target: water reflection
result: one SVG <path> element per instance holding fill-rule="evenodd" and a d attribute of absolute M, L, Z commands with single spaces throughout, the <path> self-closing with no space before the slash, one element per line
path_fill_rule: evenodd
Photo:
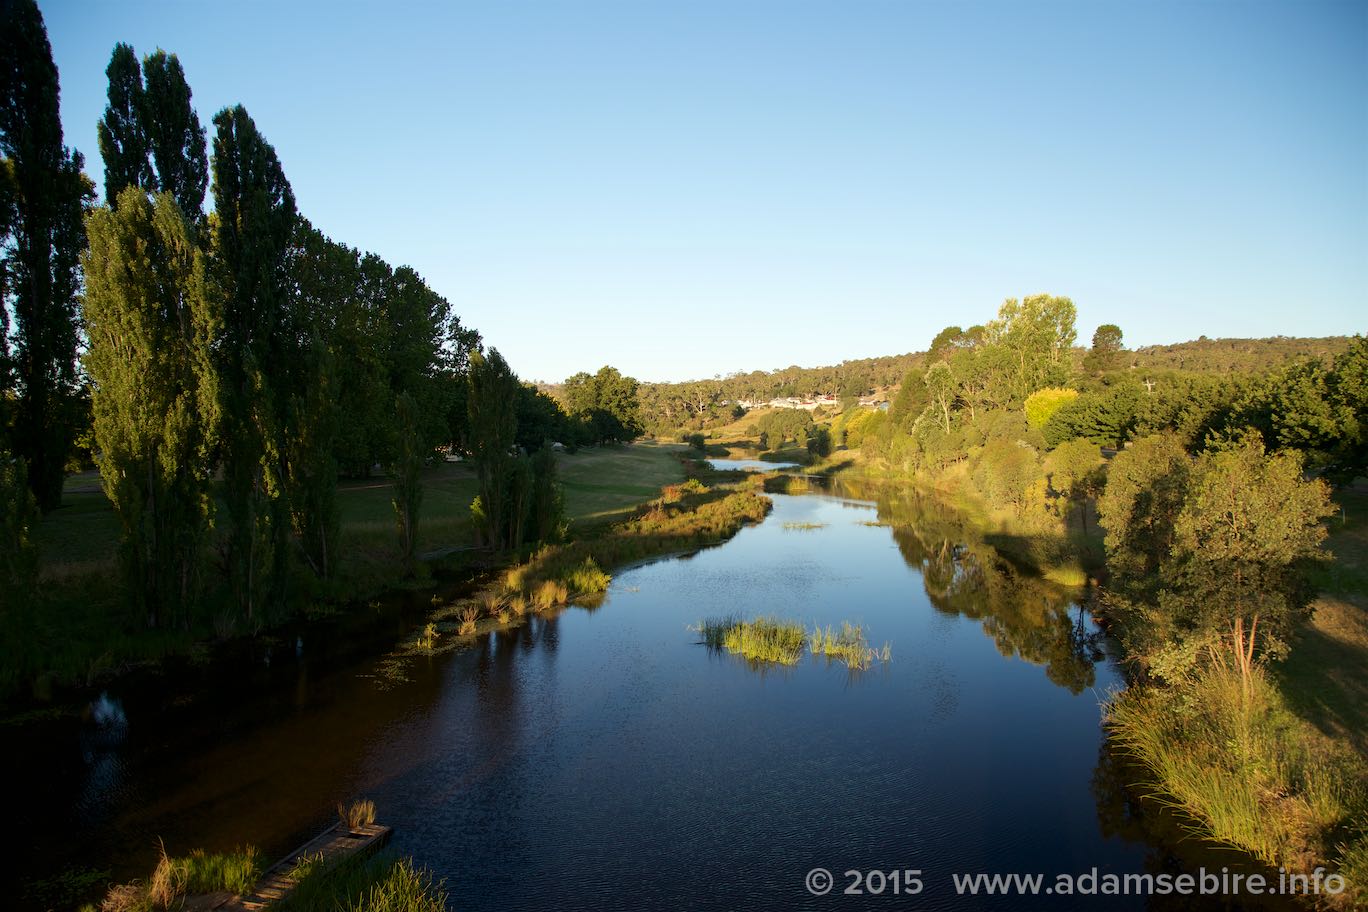
<path fill-rule="evenodd" d="M 402 673 L 386 678 L 387 657 L 329 663 L 326 631 L 279 653 L 273 671 L 293 663 L 295 676 L 258 691 L 225 681 L 221 692 L 180 713 L 115 693 L 92 708 L 82 732 L 80 770 L 63 765 L 60 739 L 45 740 L 54 756 L 26 763 L 14 774 L 36 784 L 19 822 L 35 839 L 18 857 L 30 873 L 84 863 L 112 867 L 116 878 L 146 875 L 162 836 L 172 852 L 256 842 L 267 856 L 281 855 L 328 818 L 337 799 L 373 797 L 399 848 L 446 877 L 456 908 L 831 908 L 802 891 L 807 869 L 921 866 L 931 878 L 923 906 L 954 905 L 947 879 L 952 871 L 1130 871 L 1175 862 L 1153 833 L 1136 827 L 1125 802 L 1124 778 L 1101 763 L 1097 700 L 1085 690 L 1119 683 L 1083 598 L 1008 563 L 950 511 L 914 495 L 836 485 L 824 496 L 777 496 L 774 516 L 719 548 L 621 571 L 596 612 L 576 608 L 403 659 Z M 743 659 L 710 653 L 687 628 L 708 615 L 774 614 L 812 625 L 863 624 L 873 642 L 892 642 L 893 661 L 861 674 L 807 655 L 799 665 L 756 673 Z M 1102 906 L 1075 901 L 1074 908 L 1140 908 L 1139 900 L 1109 897 Z M 396 628 L 392 642 L 413 643 L 414 631 Z M 811 525 L 809 534 L 785 533 L 784 523 Z"/>

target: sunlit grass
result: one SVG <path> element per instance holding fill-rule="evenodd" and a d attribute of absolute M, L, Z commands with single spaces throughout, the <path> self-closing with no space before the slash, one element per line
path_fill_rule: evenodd
<path fill-rule="evenodd" d="M 244 894 L 251 890 L 261 875 L 257 850 L 252 847 L 229 853 L 207 853 L 197 849 L 185 857 L 175 858 L 168 856 L 163 847 L 156 867 L 145 883 L 139 882 L 111 886 L 99 906 L 100 912 L 150 912 L 179 908 L 185 897 L 218 892 Z"/>
<path fill-rule="evenodd" d="M 1349 886 L 1349 904 L 1364 897 L 1368 882 L 1368 763 L 1343 745 L 1331 742 L 1289 711 L 1283 698 L 1260 667 L 1255 667 L 1246 688 L 1238 672 L 1217 665 L 1200 671 L 1191 681 L 1169 687 L 1155 686 L 1129 689 L 1115 696 L 1107 708 L 1107 723 L 1116 742 L 1151 771 L 1163 796 L 1199 821 L 1215 839 L 1247 851 L 1271 866 L 1283 865 L 1293 872 L 1324 864 L 1343 875 Z"/>
<path fill-rule="evenodd" d="M 808 522 L 786 521 L 782 527 L 785 531 L 813 531 L 826 528 L 827 524 L 818 522 Z"/>
<path fill-rule="evenodd" d="M 800 623 L 769 617 L 762 617 L 747 621 L 732 617 L 703 620 L 697 630 L 710 648 L 723 650 L 740 655 L 751 661 L 793 665 L 799 661 L 804 641 L 804 629 Z"/>
<path fill-rule="evenodd" d="M 880 650 L 870 647 L 861 627 L 844 621 L 838 631 L 832 627 L 815 627 L 808 637 L 809 650 L 815 655 L 822 655 L 831 660 L 841 661 L 853 670 L 866 670 L 876 661 L 887 662 L 891 660 L 891 645 L 886 642 Z"/>
<path fill-rule="evenodd" d="M 373 825 L 375 820 L 375 807 L 374 802 L 368 799 L 360 799 L 352 802 L 349 806 L 339 803 L 337 809 L 340 821 L 347 829 L 354 830 L 360 827 Z"/>
<path fill-rule="evenodd" d="M 271 908 L 285 912 L 445 912 L 447 899 L 442 883 L 434 879 L 426 870 L 416 867 L 411 858 L 397 858 L 389 852 L 366 858 L 354 855 L 328 864 L 319 855 L 302 859 L 289 876 L 295 881 L 294 889 Z"/>

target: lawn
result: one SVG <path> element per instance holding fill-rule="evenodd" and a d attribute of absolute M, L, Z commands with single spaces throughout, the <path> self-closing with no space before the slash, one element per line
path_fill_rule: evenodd
<path fill-rule="evenodd" d="M 121 527 L 94 471 L 68 477 L 62 506 L 42 519 L 32 533 L 39 550 L 42 598 L 33 601 L 32 634 L 25 637 L 25 679 L 50 671 L 54 682 L 90 681 L 112 668 L 194 648 L 195 641 L 213 633 L 202 620 L 193 631 L 149 630 L 133 615 L 121 587 L 117 561 Z M 560 457 L 568 517 L 576 525 L 596 524 L 618 518 L 639 504 L 658 496 L 662 486 L 684 480 L 677 454 L 684 446 L 643 443 L 583 450 Z M 403 575 L 389 479 L 343 480 L 337 494 L 342 525 L 337 577 L 317 594 L 333 601 L 353 602 L 399 583 Z M 424 471 L 418 542 L 418 555 L 430 561 L 472 545 L 470 505 L 479 487 L 469 463 L 437 463 Z M 18 682 L 10 675 L 0 675 L 0 697 Z"/>
<path fill-rule="evenodd" d="M 686 452 L 688 448 L 677 444 L 641 442 L 626 446 L 611 446 L 580 450 L 573 454 L 563 454 L 558 463 L 565 493 L 568 519 L 579 525 L 604 522 L 617 518 L 642 502 L 658 496 L 663 486 L 684 481 L 684 473 L 676 454 Z"/>
<path fill-rule="evenodd" d="M 1316 576 L 1320 591 L 1312 620 L 1295 638 L 1289 659 L 1278 667 L 1277 674 L 1282 690 L 1295 710 L 1329 737 L 1345 739 L 1368 758 L 1368 492 L 1357 490 L 1339 492 L 1335 497 L 1343 512 L 1327 521 L 1330 534 L 1326 546 L 1335 559 Z"/>

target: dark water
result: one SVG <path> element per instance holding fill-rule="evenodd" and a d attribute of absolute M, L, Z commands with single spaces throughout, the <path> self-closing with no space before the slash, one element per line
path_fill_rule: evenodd
<path fill-rule="evenodd" d="M 978 899 L 956 896 L 950 876 L 958 872 L 1128 873 L 1182 866 L 1137 835 L 1123 781 L 1103 748 L 1099 703 L 1120 682 L 1098 630 L 1073 596 L 1016 570 L 941 514 L 911 500 L 871 503 L 831 495 L 776 496 L 772 517 L 717 548 L 620 572 L 598 609 L 574 609 L 454 651 L 395 666 L 377 661 L 319 663 L 306 643 L 281 652 L 288 679 L 243 695 L 227 680 L 210 696 L 144 713 L 115 691 L 80 727 L 10 745 L 10 780 L 30 783 L 18 797 L 19 831 L 30 834 L 11 858 L 30 879 L 62 869 L 108 869 L 114 879 L 145 875 L 154 863 L 158 836 L 175 853 L 251 842 L 277 858 L 328 821 L 337 799 L 371 796 L 400 849 L 445 878 L 454 909 L 613 908 L 1145 908 L 1135 897 Z M 706 650 L 688 628 L 706 616 L 773 614 L 819 624 L 860 623 L 875 644 L 891 643 L 893 661 L 860 674 L 806 655 L 797 667 L 765 670 Z M 921 870 L 922 892 L 915 896 L 841 896 L 847 870 Z M 836 873 L 833 895 L 812 897 L 803 879 L 816 866 Z M 821 524 L 802 532 L 784 523 Z"/>

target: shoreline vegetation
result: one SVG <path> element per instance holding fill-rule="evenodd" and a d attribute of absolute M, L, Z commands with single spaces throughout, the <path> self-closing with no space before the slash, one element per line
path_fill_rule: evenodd
<path fill-rule="evenodd" d="M 641 563 L 693 552 L 724 543 L 746 525 L 762 522 L 773 505 L 763 493 L 762 476 L 717 472 L 679 452 L 678 456 L 688 477 L 682 482 L 665 485 L 656 497 L 615 522 L 593 524 L 571 541 L 540 546 L 527 559 L 488 574 L 484 583 L 465 596 L 435 607 L 418 636 L 388 654 L 382 672 L 382 681 L 402 680 L 407 660 L 468 645 L 476 638 L 524 624 L 530 616 L 560 611 L 575 604 L 594 608 L 606 592 L 615 571 Z"/>
<path fill-rule="evenodd" d="M 782 454 L 804 468 L 767 477 L 766 490 L 802 493 L 821 475 L 918 492 L 950 507 L 1000 556 L 1068 589 L 1087 589 L 1087 605 L 1119 648 L 1128 686 L 1109 700 L 1104 717 L 1111 749 L 1137 762 L 1146 777 L 1134 789 L 1179 812 L 1202 841 L 1240 849 L 1262 864 L 1307 874 L 1319 865 L 1345 877 L 1346 891 L 1324 901 L 1350 908 L 1368 895 L 1368 581 L 1365 497 L 1354 481 L 1364 476 L 1368 342 L 1357 336 L 1333 351 L 1218 378 L 1176 370 L 1133 372 L 1116 327 L 1101 329 L 1085 359 L 1063 356 L 1073 337 L 1071 302 L 1044 297 L 1008 302 L 988 327 L 948 327 L 912 365 L 884 409 L 854 404 L 753 413 L 692 430 L 692 445 L 706 453 Z"/>
<path fill-rule="evenodd" d="M 287 892 L 270 904 L 283 912 L 442 912 L 448 907 L 444 884 L 405 856 L 383 849 L 376 851 L 351 851 L 334 858 L 325 858 L 322 852 L 300 856 L 284 879 Z M 98 904 L 88 903 L 80 907 L 81 912 L 168 912 L 189 908 L 218 908 L 222 903 L 251 895 L 265 874 L 258 851 L 251 846 L 228 853 L 210 854 L 197 850 L 184 857 L 170 857 L 162 845 L 158 863 L 147 879 L 109 886 Z M 375 823 L 373 803 L 366 799 L 347 805 L 338 804 L 339 822 L 333 830 L 349 834 Z"/>

